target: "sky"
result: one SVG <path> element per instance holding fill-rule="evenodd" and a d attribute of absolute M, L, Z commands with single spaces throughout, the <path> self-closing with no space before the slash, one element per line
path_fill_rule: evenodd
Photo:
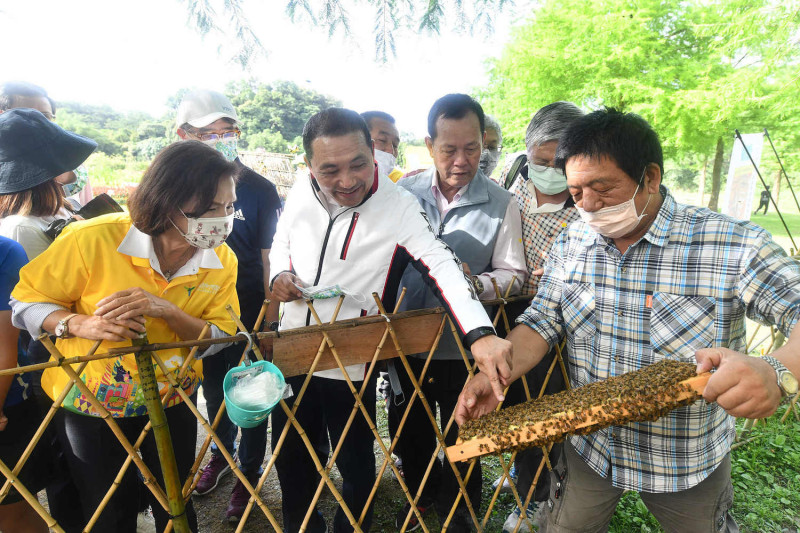
<path fill-rule="evenodd" d="M 372 7 L 351 6 L 353 37 L 335 36 L 329 39 L 327 29 L 301 23 L 293 24 L 284 13 L 285 0 L 244 0 L 245 13 L 269 54 L 255 61 L 248 72 L 229 59 L 236 45 L 232 38 L 211 34 L 202 37 L 188 21 L 188 10 L 180 0 L 139 0 L 135 2 L 100 0 L 29 0 L 0 4 L 0 47 L 6 51 L 0 71 L 0 81 L 25 80 L 43 86 L 56 101 L 70 101 L 109 106 L 120 111 L 144 111 L 159 117 L 166 111 L 166 99 L 183 87 L 205 88 L 222 91 L 229 81 L 253 78 L 264 83 L 284 79 L 340 99 L 345 106 L 360 111 L 379 109 L 395 115 L 400 131 L 425 136 L 427 112 L 436 98 L 450 92 L 467 92 L 486 84 L 486 60 L 500 53 L 514 22 L 529 11 L 529 2 L 521 0 L 498 15 L 494 33 L 474 36 L 454 33 L 444 26 L 440 37 L 405 33 L 397 35 L 397 58 L 384 65 L 374 62 Z"/>

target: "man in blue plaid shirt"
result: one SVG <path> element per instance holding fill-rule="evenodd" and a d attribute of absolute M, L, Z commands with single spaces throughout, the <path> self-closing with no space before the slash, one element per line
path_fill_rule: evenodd
<path fill-rule="evenodd" d="M 775 244 L 768 233 L 758 226 L 699 208 L 678 204 L 662 184 L 663 158 L 658 136 L 640 116 L 609 110 L 596 111 L 576 121 L 559 141 L 555 166 L 565 170 L 570 192 L 582 217 L 563 232 L 552 247 L 536 297 L 508 338 L 514 345 L 513 360 L 477 360 L 482 372 L 464 387 L 456 413 L 459 424 L 495 409 L 503 387 L 533 367 L 555 343 L 566 337 L 572 386 L 581 386 L 638 369 L 665 358 L 696 362 L 699 372 L 716 369 L 705 390 L 704 400 L 674 411 L 654 422 L 625 424 L 570 439 L 554 472 L 544 531 L 606 531 L 623 490 L 635 490 L 666 531 L 738 531 L 731 515 L 730 446 L 735 434 L 734 417 L 760 418 L 773 414 L 784 395 L 797 393 L 800 357 L 800 265 Z M 745 356 L 745 317 L 778 327 L 788 338 L 786 345 L 764 358 Z"/>

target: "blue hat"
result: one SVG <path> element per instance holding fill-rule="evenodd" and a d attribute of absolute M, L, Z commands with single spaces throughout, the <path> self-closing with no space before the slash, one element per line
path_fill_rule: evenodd
<path fill-rule="evenodd" d="M 90 139 L 67 131 L 45 118 L 43 114 L 36 110 L 23 108 L 16 108 L 0 114 L 0 194 L 16 193 L 32 188 L 78 167 L 97 147 L 97 143 Z"/>

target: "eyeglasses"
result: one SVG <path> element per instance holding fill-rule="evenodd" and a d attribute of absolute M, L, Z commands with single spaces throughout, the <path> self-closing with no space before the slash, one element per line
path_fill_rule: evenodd
<path fill-rule="evenodd" d="M 241 134 L 241 130 L 235 129 L 234 130 L 230 130 L 220 133 L 212 133 L 190 132 L 201 141 L 231 140 L 240 138 Z"/>

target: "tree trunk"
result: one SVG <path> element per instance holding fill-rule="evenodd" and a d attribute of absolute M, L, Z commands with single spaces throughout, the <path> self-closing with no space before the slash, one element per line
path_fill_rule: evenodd
<path fill-rule="evenodd" d="M 782 169 L 778 168 L 775 175 L 773 188 L 772 195 L 776 204 L 778 204 L 781 187 Z"/>
<path fill-rule="evenodd" d="M 712 173 L 712 188 L 708 208 L 714 211 L 719 211 L 719 199 L 721 184 L 721 178 L 724 150 L 724 142 L 722 137 L 718 137 L 715 156 Z"/>
<path fill-rule="evenodd" d="M 699 199 L 697 205 L 701 207 L 704 203 L 704 194 L 706 179 L 708 159 L 706 155 L 704 162 L 702 170 L 700 175 L 699 194 Z"/>

